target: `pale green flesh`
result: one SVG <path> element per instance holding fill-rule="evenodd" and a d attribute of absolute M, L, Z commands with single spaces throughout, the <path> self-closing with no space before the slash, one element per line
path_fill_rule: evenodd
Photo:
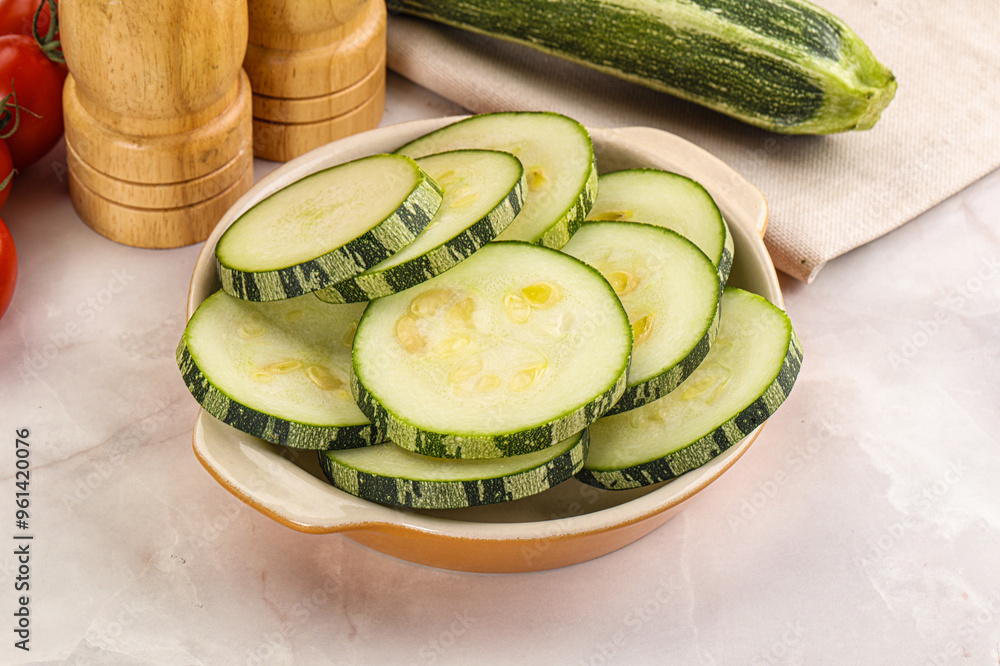
<path fill-rule="evenodd" d="M 672 229 L 697 245 L 717 267 L 720 262 L 727 242 L 728 230 L 719 209 L 704 187 L 692 180 L 669 172 L 650 169 L 632 169 L 602 174 L 599 179 L 598 196 L 587 220 L 633 221 Z"/>
<path fill-rule="evenodd" d="M 636 385 L 664 372 L 684 359 L 711 328 L 718 307 L 719 281 L 715 267 L 701 251 L 685 238 L 667 229 L 631 223 L 587 222 L 561 250 L 584 261 L 599 270 L 616 290 L 632 324 L 635 337 L 628 386 Z M 636 328 L 647 331 L 643 337 Z"/>
<path fill-rule="evenodd" d="M 387 412 L 416 428 L 427 431 L 491 436 L 521 431 L 544 424 L 589 403 L 620 381 L 630 356 L 631 336 L 627 318 L 612 290 L 596 271 L 563 253 L 520 243 L 492 243 L 450 270 L 412 289 L 373 301 L 360 324 L 355 342 L 354 368 L 358 381 Z M 513 321 L 506 308 L 507 298 L 541 282 L 554 286 L 559 299 L 546 307 L 532 308 L 525 322 Z M 418 350 L 407 349 L 400 335 L 400 320 L 409 317 L 418 298 L 439 301 L 436 311 L 413 321 L 424 345 Z M 520 373 L 538 364 L 544 368 L 526 387 L 519 386 Z M 466 321 L 463 305 L 474 304 Z"/>
<path fill-rule="evenodd" d="M 325 452 L 334 464 L 353 469 L 370 475 L 419 481 L 454 482 L 501 478 L 510 476 L 543 466 L 581 443 L 581 435 L 577 434 L 563 441 L 535 452 L 501 458 L 481 459 L 446 459 L 427 456 L 409 451 L 390 442 L 351 450 Z"/>
<path fill-rule="evenodd" d="M 244 271 L 270 271 L 297 265 L 336 250 L 377 226 L 405 203 L 426 177 L 413 162 L 396 155 L 376 155 L 317 172 L 284 188 L 255 205 L 236 220 L 220 239 L 216 249 L 217 256 L 224 265 Z"/>
<path fill-rule="evenodd" d="M 185 343 L 199 370 L 213 386 L 233 400 L 262 413 L 288 421 L 323 426 L 360 425 L 370 423 L 352 399 L 349 380 L 353 333 L 366 304 L 334 305 L 324 303 L 310 295 L 272 302 L 259 303 L 240 300 L 221 291 L 206 299 L 191 318 L 184 335 Z"/>
<path fill-rule="evenodd" d="M 447 126 L 400 148 L 398 152 L 415 158 L 434 153 L 462 148 L 477 148 L 510 152 L 523 163 L 527 187 L 524 207 L 514 221 L 497 239 L 537 242 L 578 204 L 594 173 L 593 145 L 585 129 L 573 120 L 560 115 L 527 113 L 507 114 L 502 113 L 479 116 Z"/>
<path fill-rule="evenodd" d="M 420 256 L 450 240 L 476 222 L 482 219 L 508 195 L 522 177 L 523 169 L 519 161 L 510 154 L 497 151 L 475 150 L 464 150 L 426 156 L 415 161 L 445 190 L 441 205 L 430 223 L 414 242 L 366 272 L 372 273 L 388 269 Z"/>
<path fill-rule="evenodd" d="M 791 327 L 785 314 L 759 297 L 728 289 L 722 297 L 722 315 L 719 333 L 708 355 L 694 373 L 672 392 L 661 398 L 631 411 L 599 419 L 590 427 L 591 443 L 585 467 L 592 470 L 618 470 L 656 460 L 679 450 L 711 432 L 737 415 L 765 392 L 778 375 L 788 351 L 791 338 Z"/>

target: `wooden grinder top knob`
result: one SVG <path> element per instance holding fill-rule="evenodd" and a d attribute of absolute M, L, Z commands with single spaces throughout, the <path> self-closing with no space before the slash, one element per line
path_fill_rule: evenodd
<path fill-rule="evenodd" d="M 178 133 L 196 128 L 216 116 L 231 103 L 236 94 L 238 78 L 246 48 L 248 29 L 246 5 L 235 0 L 131 2 L 64 0 L 60 6 L 62 47 L 76 85 L 78 98 L 84 109 L 102 123 L 121 132 L 143 136 Z"/>

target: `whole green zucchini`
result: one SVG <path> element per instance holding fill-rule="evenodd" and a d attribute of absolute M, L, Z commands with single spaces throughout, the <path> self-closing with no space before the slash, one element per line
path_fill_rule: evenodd
<path fill-rule="evenodd" d="M 803 0 L 387 0 L 390 9 L 523 44 L 709 107 L 751 124 L 776 132 L 795 134 L 820 134 L 872 127 L 895 94 L 896 82 L 892 72 L 879 62 L 858 35 L 834 15 Z"/>

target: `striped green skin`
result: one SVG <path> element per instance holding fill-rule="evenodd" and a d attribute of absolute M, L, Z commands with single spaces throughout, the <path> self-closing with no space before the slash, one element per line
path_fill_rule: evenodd
<path fill-rule="evenodd" d="M 775 133 L 818 134 L 871 128 L 895 94 L 896 82 L 891 72 L 878 61 L 861 38 L 840 19 L 804 0 L 538 0 L 389 0 L 388 8 L 522 44 L 699 104 Z"/>
<path fill-rule="evenodd" d="M 670 392 L 694 372 L 708 353 L 719 329 L 721 288 L 717 269 L 697 246 L 673 230 L 664 227 L 633 222 L 587 221 L 562 251 L 589 263 L 608 277 L 613 271 L 626 270 L 642 273 L 635 288 L 619 297 L 633 323 L 644 314 L 653 314 L 653 331 L 660 326 L 666 333 L 679 320 L 687 321 L 683 333 L 675 328 L 667 338 L 669 347 L 665 347 L 652 337 L 634 348 L 628 383 L 620 399 L 605 415 L 610 415 L 632 410 L 657 399 Z M 690 346 L 686 348 L 676 344 L 681 335 Z M 698 329 L 705 331 L 693 342 L 689 336 L 697 333 Z M 648 363 L 653 357 L 660 361 L 652 368 Z"/>
<path fill-rule="evenodd" d="M 594 176 L 587 182 L 587 186 L 580 194 L 580 198 L 575 201 L 558 222 L 547 229 L 535 242 L 543 246 L 557 250 L 566 244 L 580 226 L 587 217 L 587 213 L 594 204 L 594 200 L 597 195 L 597 172 L 594 170 Z"/>
<path fill-rule="evenodd" d="M 522 167 L 520 178 L 506 196 L 502 199 L 484 216 L 467 227 L 460 233 L 422 254 L 403 262 L 381 269 L 377 266 L 343 282 L 314 292 L 319 299 L 331 303 L 346 303 L 367 301 L 399 292 L 417 285 L 451 268 L 471 255 L 502 232 L 519 213 L 524 203 L 525 187 Z M 459 150 L 452 153 L 487 152 L 481 151 Z M 442 202 L 442 208 L 448 205 L 448 197 Z M 424 163 L 424 157 L 417 160 L 418 164 Z M 448 154 L 444 153 L 433 157 L 440 157 Z"/>
<path fill-rule="evenodd" d="M 402 398 L 386 399 L 386 380 L 379 376 L 382 367 L 395 367 L 383 345 L 384 325 L 388 320 L 394 323 L 401 304 L 388 299 L 401 299 L 402 294 L 372 301 L 362 317 L 354 341 L 351 386 L 353 396 L 362 413 L 389 439 L 405 449 L 426 455 L 444 458 L 497 458 L 530 453 L 559 442 L 582 430 L 609 410 L 620 398 L 626 387 L 632 338 L 627 316 L 612 288 L 594 268 L 563 253 L 517 241 L 506 241 L 490 244 L 454 269 L 426 283 L 427 290 L 442 290 L 465 284 L 480 271 L 481 266 L 503 265 L 511 275 L 520 278 L 520 266 L 530 262 L 538 273 L 553 281 L 563 268 L 547 269 L 547 262 L 572 266 L 570 275 L 573 279 L 586 284 L 589 312 L 571 310 L 577 320 L 576 330 L 583 331 L 595 320 L 599 320 L 603 337 L 612 331 L 617 337 L 608 344 L 617 350 L 606 370 L 602 370 L 600 387 L 587 382 L 575 395 L 580 400 L 569 406 L 549 409 L 525 419 L 513 428 L 501 402 L 485 413 L 474 431 L 456 428 L 452 422 L 442 423 L 438 413 L 426 410 L 409 420 L 399 413 Z M 501 282 L 506 278 L 491 269 L 483 282 Z M 382 395 L 381 400 L 365 382 L 373 377 L 382 384 L 375 387 Z M 434 391 L 445 397 L 445 385 L 435 385 Z M 597 339 L 592 331 L 585 336 L 588 342 Z M 421 419 L 420 425 L 411 421 Z"/>
<path fill-rule="evenodd" d="M 664 373 L 633 386 L 628 386 L 619 400 L 605 415 L 608 416 L 632 410 L 655 400 L 671 392 L 695 371 L 710 351 L 711 345 L 718 333 L 720 320 L 718 307 L 715 316 L 709 329 L 685 358 Z"/>
<path fill-rule="evenodd" d="M 236 297 L 253 301 L 271 301 L 291 298 L 331 286 L 359 274 L 385 260 L 413 241 L 430 222 L 443 197 L 443 193 L 435 182 L 414 164 L 420 175 L 413 190 L 394 212 L 365 232 L 341 246 L 304 262 L 274 270 L 250 271 L 227 265 L 217 246 L 216 257 L 217 272 L 223 290 Z M 361 160 L 378 159 L 387 156 L 375 155 Z M 224 233 L 219 245 L 226 239 Z M 232 225 L 240 224 L 238 218 Z"/>
<path fill-rule="evenodd" d="M 324 452 L 319 455 L 320 465 L 331 484 L 349 493 L 367 500 L 389 505 L 423 509 L 451 509 L 499 503 L 519 499 L 540 493 L 569 479 L 582 468 L 589 440 L 588 433 L 584 430 L 562 443 L 554 445 L 542 461 L 526 468 L 516 466 L 514 471 L 505 471 L 517 462 L 510 458 L 501 460 L 488 475 L 478 478 L 453 478 L 449 479 L 407 478 L 389 475 L 355 456 L 340 456 L 335 452 Z M 443 466 L 460 467 L 467 461 L 438 460 Z M 391 443 L 383 443 L 362 451 L 375 453 L 375 448 L 395 445 Z M 418 454 L 399 449 L 409 456 L 422 457 Z M 455 477 L 462 477 L 459 470 Z"/>
<path fill-rule="evenodd" d="M 727 228 L 726 243 L 723 250 L 722 256 L 717 266 L 717 268 L 720 278 L 720 294 L 726 285 L 732 268 L 734 257 L 735 248 L 732 236 L 728 231 L 728 226 Z"/>
<path fill-rule="evenodd" d="M 598 181 L 597 172 L 595 167 L 579 197 L 563 215 L 557 223 L 549 227 L 535 242 L 545 247 L 558 249 L 564 246 L 583 223 L 596 198 Z"/>
<path fill-rule="evenodd" d="M 641 487 L 673 479 L 706 463 L 741 441 L 773 415 L 790 394 L 801 367 L 803 356 L 801 343 L 789 323 L 787 349 L 780 367 L 772 380 L 758 396 L 734 415 L 726 419 L 696 439 L 668 454 L 637 464 L 617 469 L 599 469 L 588 460 L 577 476 L 579 480 L 590 485 L 609 490 L 619 490 Z M 624 415 L 613 418 L 628 418 Z M 683 385 L 676 390 L 684 390 Z M 727 288 L 727 292 L 735 290 Z"/>
<path fill-rule="evenodd" d="M 716 266 L 720 277 L 720 294 L 728 279 L 732 266 L 734 254 L 734 240 L 723 215 L 705 187 L 693 179 L 671 172 L 649 168 L 634 168 L 604 173 L 599 177 L 599 195 L 588 216 L 588 221 L 627 221 L 649 224 L 674 230 L 696 244 Z"/>
<path fill-rule="evenodd" d="M 434 432 L 418 428 L 396 417 L 372 397 L 354 374 L 351 378 L 352 392 L 360 409 L 389 440 L 410 451 L 433 457 L 460 459 L 498 458 L 527 454 L 557 443 L 581 431 L 607 412 L 619 399 L 626 386 L 626 374 L 624 371 L 616 382 L 590 402 L 535 427 L 512 433 L 486 435 L 446 433 Z"/>
<path fill-rule="evenodd" d="M 202 373 L 187 347 L 186 342 L 183 338 L 176 351 L 176 359 L 185 384 L 195 399 L 204 410 L 219 420 L 241 431 L 271 443 L 298 449 L 321 450 L 367 446 L 384 441 L 384 437 L 372 423 L 343 426 L 324 426 L 288 421 L 259 411 L 236 401 L 210 382 Z"/>
<path fill-rule="evenodd" d="M 188 322 L 175 353 L 184 384 L 205 411 L 232 427 L 275 444 L 302 449 L 352 448 L 384 441 L 377 428 L 356 408 L 347 391 L 350 369 L 351 337 L 365 306 L 361 304 L 336 306 L 321 303 L 309 295 L 275 302 L 259 303 L 238 299 L 219 290 L 203 301 Z"/>
<path fill-rule="evenodd" d="M 588 148 L 588 154 L 581 170 L 582 180 L 576 184 L 576 195 L 563 210 L 540 222 L 543 230 L 530 233 L 522 232 L 522 225 L 533 224 L 538 203 L 547 197 L 536 197 L 531 190 L 531 174 L 526 174 L 529 186 L 524 206 L 518 219 L 499 236 L 498 240 L 517 240 L 535 243 L 554 249 L 560 249 L 582 224 L 595 201 L 598 189 L 598 175 L 592 143 L 588 132 L 579 122 L 561 114 L 550 112 L 498 112 L 475 115 L 456 122 L 414 140 L 398 148 L 395 152 L 417 158 L 432 152 L 462 148 L 479 148 L 505 151 L 513 153 L 523 160 L 517 145 L 524 138 L 517 133 L 518 125 L 529 127 L 542 122 L 554 124 L 564 131 L 568 129 Z M 456 134 L 483 127 L 481 136 L 476 139 L 459 138 Z M 559 150 L 558 142 L 539 148 L 548 152 Z M 531 164 L 525 164 L 526 170 L 530 170 Z"/>

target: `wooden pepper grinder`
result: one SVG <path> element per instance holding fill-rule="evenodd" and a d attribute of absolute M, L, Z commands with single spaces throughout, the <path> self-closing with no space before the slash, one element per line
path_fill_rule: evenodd
<path fill-rule="evenodd" d="M 384 112 L 385 92 L 386 9 L 384 0 L 248 0 L 249 40 L 244 65 L 253 89 L 254 147 L 257 156 L 267 160 L 286 161 L 328 142 L 377 126 Z"/>
<path fill-rule="evenodd" d="M 124 244 L 145 247 L 175 247 L 205 240 L 224 212 L 253 184 L 252 97 L 249 81 L 241 67 L 247 44 L 248 20 L 246 0 L 123 2 L 116 0 L 61 0 L 59 8 L 62 45 L 69 72 L 63 93 L 66 144 L 71 198 L 80 217 L 99 233 Z"/>

